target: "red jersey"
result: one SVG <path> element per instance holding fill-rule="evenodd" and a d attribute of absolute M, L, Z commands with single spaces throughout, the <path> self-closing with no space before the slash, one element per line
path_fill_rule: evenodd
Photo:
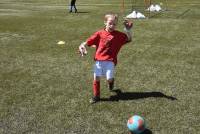
<path fill-rule="evenodd" d="M 107 61 L 113 61 L 116 66 L 117 62 L 117 57 L 118 53 L 123 45 L 127 43 L 128 42 L 128 38 L 126 34 L 122 32 L 118 31 L 109 32 L 104 29 L 103 29 L 96 32 L 88 38 L 86 42 L 87 42 L 88 46 L 96 45 L 96 50 L 94 58 L 94 60 Z"/>

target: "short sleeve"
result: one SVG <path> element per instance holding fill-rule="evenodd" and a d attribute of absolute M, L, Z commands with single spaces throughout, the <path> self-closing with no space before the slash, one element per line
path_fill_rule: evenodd
<path fill-rule="evenodd" d="M 129 42 L 128 37 L 125 33 L 121 32 L 120 33 L 120 42 L 123 44 L 125 44 Z"/>
<path fill-rule="evenodd" d="M 97 45 L 99 44 L 100 36 L 99 37 L 99 32 L 95 32 L 94 34 L 89 37 L 86 41 L 88 45 L 88 46 Z"/>

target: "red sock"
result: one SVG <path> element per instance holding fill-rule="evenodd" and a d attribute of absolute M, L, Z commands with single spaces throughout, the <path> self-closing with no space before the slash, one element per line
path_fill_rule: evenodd
<path fill-rule="evenodd" d="M 98 81 L 94 80 L 93 83 L 93 95 L 96 96 L 100 97 L 100 81 Z"/>

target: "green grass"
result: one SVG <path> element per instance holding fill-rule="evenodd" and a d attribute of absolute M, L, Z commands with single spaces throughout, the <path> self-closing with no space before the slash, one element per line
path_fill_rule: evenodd
<path fill-rule="evenodd" d="M 122 30 L 122 15 L 120 12 L 120 1 L 112 0 L 107 1 L 91 0 L 77 1 L 78 14 L 69 14 L 67 10 L 67 2 L 63 0 L 1 0 L 0 5 L 0 119 L 0 133 L 5 134 L 61 134 L 65 133 L 70 134 L 127 134 L 128 132 L 126 125 L 128 118 L 135 114 L 143 116 L 146 120 L 149 131 L 154 134 L 197 134 L 200 130 L 200 55 L 199 37 L 200 25 L 200 2 L 197 0 L 185 1 L 187 0 L 169 0 L 167 6 L 167 11 L 151 15 L 149 19 L 141 20 L 134 20 L 134 34 L 133 41 L 121 50 L 119 57 L 119 63 L 116 68 L 116 89 L 123 91 L 118 95 L 108 92 L 104 78 L 101 82 L 101 94 L 104 101 L 93 105 L 89 105 L 89 99 L 92 95 L 92 82 L 93 78 L 92 71 L 94 49 L 89 49 L 89 54 L 85 57 L 81 58 L 77 53 L 78 46 L 94 32 L 103 27 L 103 15 L 107 12 L 112 11 L 120 14 L 120 18 L 119 22 L 118 29 Z M 125 1 L 125 14 L 130 13 L 130 1 Z M 63 45 L 55 44 L 60 40 L 64 40 L 67 44 Z M 110 96 L 115 99 L 109 100 Z"/>

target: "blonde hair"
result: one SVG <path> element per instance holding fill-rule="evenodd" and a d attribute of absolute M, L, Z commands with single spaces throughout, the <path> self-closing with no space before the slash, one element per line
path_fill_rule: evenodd
<path fill-rule="evenodd" d="M 113 13 L 107 13 L 106 15 L 105 13 L 104 20 L 106 22 L 108 18 L 114 18 L 117 22 L 118 20 L 118 15 Z"/>

